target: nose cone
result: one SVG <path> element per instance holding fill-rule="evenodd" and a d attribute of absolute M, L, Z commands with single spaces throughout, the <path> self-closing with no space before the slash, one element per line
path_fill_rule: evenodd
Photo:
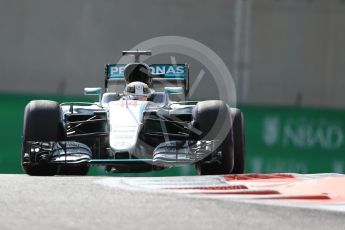
<path fill-rule="evenodd" d="M 132 154 L 136 146 L 137 138 L 140 126 L 138 125 L 136 126 L 117 126 L 113 127 L 110 133 L 110 146 L 113 150 L 118 152 L 127 151 Z"/>
<path fill-rule="evenodd" d="M 110 141 L 109 139 L 111 149 L 116 152 L 128 151 L 131 155 L 134 152 L 138 138 L 139 133 L 142 125 L 142 120 L 143 112 L 147 104 L 148 103 L 144 101 L 139 101 L 123 100 L 119 101 L 109 102 L 109 110 L 110 134 Z"/>

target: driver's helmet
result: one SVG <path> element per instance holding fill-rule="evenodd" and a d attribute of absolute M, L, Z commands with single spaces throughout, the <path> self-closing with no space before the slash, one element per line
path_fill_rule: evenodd
<path fill-rule="evenodd" d="M 153 91 L 153 90 L 150 89 L 147 84 L 144 84 L 146 83 L 135 81 L 137 82 L 132 82 L 128 84 L 125 88 L 124 93 L 124 95 L 129 97 L 129 99 L 136 100 L 146 101 Z"/>

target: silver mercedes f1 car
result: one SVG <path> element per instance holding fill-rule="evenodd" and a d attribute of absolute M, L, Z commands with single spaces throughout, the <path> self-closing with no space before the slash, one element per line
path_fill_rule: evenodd
<path fill-rule="evenodd" d="M 151 55 L 151 51 L 123 51 L 123 55 L 131 55 L 135 57 L 133 63 L 125 64 L 107 64 L 105 70 L 105 83 L 104 90 L 100 88 L 84 88 L 85 95 L 97 95 L 98 99 L 95 103 L 75 102 L 59 103 L 47 100 L 37 100 L 29 102 L 25 109 L 21 159 L 24 172 L 32 176 L 72 175 L 87 175 L 90 166 L 96 165 L 104 167 L 106 171 L 114 173 L 144 172 L 177 166 L 194 164 L 199 175 L 224 174 L 238 174 L 244 172 L 245 154 L 244 123 L 243 113 L 238 109 L 230 107 L 221 100 L 198 101 L 188 101 L 179 99 L 187 97 L 189 90 L 189 64 L 156 64 L 148 65 L 140 61 L 140 55 Z"/>

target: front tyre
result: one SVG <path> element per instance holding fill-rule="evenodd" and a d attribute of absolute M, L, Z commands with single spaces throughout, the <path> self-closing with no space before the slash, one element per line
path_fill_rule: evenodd
<path fill-rule="evenodd" d="M 231 115 L 229 111 L 228 107 L 223 101 L 217 100 L 206 101 L 200 102 L 194 107 L 193 112 L 193 126 L 202 132 L 201 137 L 202 140 L 219 140 L 220 144 L 216 151 L 208 157 L 197 163 L 196 164 L 196 168 L 197 172 L 201 175 L 210 175 L 229 174 L 233 171 L 234 163 L 234 153 L 233 134 L 231 126 Z M 215 160 L 211 158 L 217 158 Z"/>
<path fill-rule="evenodd" d="M 46 100 L 37 100 L 29 102 L 25 108 L 24 117 L 23 139 L 22 146 L 22 153 L 21 157 L 22 163 L 22 167 L 25 173 L 32 176 L 52 176 L 56 174 L 58 169 L 57 165 L 51 165 L 47 163 L 37 164 L 32 164 L 32 162 L 23 156 L 30 154 L 30 147 L 28 142 L 55 142 L 63 140 L 63 129 L 61 119 L 61 110 L 60 106 L 57 102 Z"/>

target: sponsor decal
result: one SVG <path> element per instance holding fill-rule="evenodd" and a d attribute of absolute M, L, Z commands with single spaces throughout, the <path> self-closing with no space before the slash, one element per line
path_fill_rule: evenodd
<path fill-rule="evenodd" d="M 131 107 L 135 107 L 139 105 L 138 101 L 136 100 L 127 100 L 127 103 L 126 100 L 122 100 L 117 102 L 116 102 L 113 104 L 117 107 L 125 107 L 126 105 Z"/>
<path fill-rule="evenodd" d="M 112 127 L 111 133 L 112 131 L 113 135 L 112 137 L 116 139 L 132 139 L 136 134 L 136 130 L 131 127 Z M 134 128 L 136 128 L 135 126 Z"/>
<path fill-rule="evenodd" d="M 342 147 L 344 143 L 344 131 L 342 126 L 340 123 L 321 118 L 317 119 L 303 118 L 305 117 L 297 118 L 290 118 L 283 121 L 276 117 L 269 116 L 263 118 L 263 141 L 267 146 L 279 145 L 277 144 L 287 147 L 292 147 L 304 149 L 320 148 L 326 150 L 336 150 Z"/>
<path fill-rule="evenodd" d="M 263 137 L 264 143 L 265 143 L 270 146 L 274 144 L 278 141 L 279 137 L 279 118 L 277 117 L 273 117 L 269 116 L 271 117 L 265 117 L 263 120 Z"/>
<path fill-rule="evenodd" d="M 291 145 L 302 148 L 311 148 L 320 147 L 323 149 L 336 149 L 340 148 L 343 144 L 344 140 L 344 135 L 342 127 L 338 124 L 334 122 L 327 121 L 326 119 L 310 120 L 301 118 L 303 119 L 291 119 L 286 122 L 284 126 L 283 133 L 283 142 L 284 146 Z"/>
<path fill-rule="evenodd" d="M 166 78 L 167 77 L 175 78 L 176 77 L 185 77 L 185 65 L 169 65 L 165 64 L 159 65 L 160 64 L 150 65 L 150 70 L 152 74 L 164 74 Z"/>
<path fill-rule="evenodd" d="M 186 76 L 186 66 L 183 64 L 154 64 L 149 67 L 152 74 L 155 74 L 164 75 L 165 78 L 185 78 Z M 126 65 L 124 64 L 118 64 L 114 65 L 110 65 L 109 68 L 108 72 L 109 74 L 109 78 L 124 78 L 124 70 Z"/>
<path fill-rule="evenodd" d="M 136 84 L 135 87 L 135 95 L 143 95 L 144 93 L 143 85 L 141 84 Z"/>
<path fill-rule="evenodd" d="M 115 65 L 110 67 L 109 76 L 111 78 L 122 78 L 124 77 L 124 73 L 125 65 L 117 64 L 119 65 Z"/>

